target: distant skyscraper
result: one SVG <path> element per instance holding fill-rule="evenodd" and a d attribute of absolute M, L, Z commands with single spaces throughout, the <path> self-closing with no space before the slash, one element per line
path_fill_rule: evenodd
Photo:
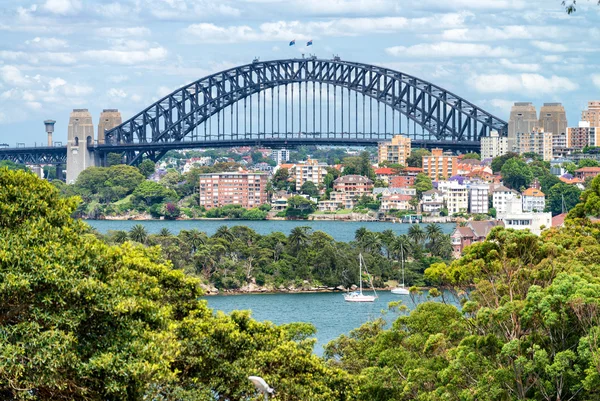
<path fill-rule="evenodd" d="M 581 120 L 589 122 L 591 127 L 600 127 L 600 101 L 588 101 L 588 109 L 582 111 L 582 116 Z"/>
<path fill-rule="evenodd" d="M 567 119 L 565 110 L 561 103 L 545 103 L 540 110 L 539 125 L 537 126 L 543 128 L 544 132 L 555 134 L 562 134 L 567 132 Z"/>
<path fill-rule="evenodd" d="M 271 156 L 272 160 L 273 160 L 279 165 L 288 161 L 289 161 L 290 154 L 289 150 L 285 149 L 277 149 L 272 151 Z"/>
<path fill-rule="evenodd" d="M 481 138 L 481 157 L 483 161 L 483 159 L 494 158 L 506 154 L 508 151 L 508 139 L 499 135 L 497 131 L 492 130 L 489 136 Z"/>
<path fill-rule="evenodd" d="M 538 119 L 535 106 L 530 102 L 516 102 L 511 109 L 508 128 L 508 150 L 513 151 L 516 146 L 517 133 L 530 133 L 538 124 Z"/>

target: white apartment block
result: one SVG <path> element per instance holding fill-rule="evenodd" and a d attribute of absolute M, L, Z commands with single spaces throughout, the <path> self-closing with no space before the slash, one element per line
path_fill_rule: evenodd
<path fill-rule="evenodd" d="M 481 160 L 485 159 L 498 157 L 508 153 L 508 138 L 499 135 L 499 134 L 496 130 L 491 131 L 489 136 L 481 138 Z"/>
<path fill-rule="evenodd" d="M 524 230 L 528 229 L 533 233 L 539 236 L 544 228 L 550 228 L 552 225 L 552 214 L 550 213 L 525 212 L 521 210 L 522 204 L 520 199 L 515 197 L 509 200 L 506 212 L 498 214 L 498 219 L 503 221 L 506 229 Z"/>
<path fill-rule="evenodd" d="M 443 192 L 447 207 L 449 215 L 457 213 L 467 213 L 469 206 L 469 193 L 468 188 L 464 185 L 459 184 L 457 181 L 450 181 L 450 185 L 444 187 Z M 440 189 L 438 186 L 438 190 Z"/>
<path fill-rule="evenodd" d="M 277 149 L 272 151 L 271 155 L 271 159 L 273 160 L 279 165 L 288 161 L 289 161 L 290 155 L 290 151 L 286 149 Z"/>
<path fill-rule="evenodd" d="M 293 168 L 292 174 L 295 178 L 296 182 L 296 189 L 299 190 L 306 181 L 310 181 L 314 183 L 318 188 L 323 182 L 325 175 L 327 175 L 326 164 L 320 163 L 314 159 L 310 159 L 303 163 L 297 163 Z"/>
<path fill-rule="evenodd" d="M 553 135 L 551 132 L 544 132 L 543 129 L 536 128 L 530 132 L 521 132 L 517 133 L 517 142 L 516 146 L 519 154 L 530 153 L 530 152 L 538 154 L 545 161 L 549 161 L 553 159 L 553 147 L 552 149 Z"/>
<path fill-rule="evenodd" d="M 506 213 L 508 204 L 511 199 L 515 198 L 520 197 L 520 194 L 516 191 L 503 186 L 502 186 L 495 189 L 492 194 L 492 204 L 494 209 L 496 210 L 497 214 Z"/>
<path fill-rule="evenodd" d="M 469 213 L 488 214 L 489 204 L 489 185 L 483 184 L 479 185 L 472 185 L 468 186 L 469 194 Z"/>

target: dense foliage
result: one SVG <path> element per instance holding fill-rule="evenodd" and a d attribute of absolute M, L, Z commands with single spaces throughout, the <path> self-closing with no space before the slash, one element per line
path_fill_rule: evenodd
<path fill-rule="evenodd" d="M 176 268 L 185 270 L 189 274 L 197 276 L 219 289 L 236 289 L 253 284 L 269 287 L 273 289 L 293 286 L 298 288 L 322 285 L 332 287 L 358 284 L 358 253 L 362 253 L 377 286 L 383 286 L 386 281 L 400 279 L 401 256 L 405 260 L 407 283 L 411 285 L 426 285 L 423 272 L 432 263 L 451 260 L 452 250 L 449 235 L 444 234 L 438 225 L 433 224 L 423 227 L 414 224 L 407 235 L 396 235 L 391 229 L 377 234 L 362 228 L 356 231 L 356 240 L 350 243 L 338 242 L 322 231 L 311 231 L 309 227 L 295 227 L 287 237 L 278 231 L 264 236 L 247 227 L 237 226 L 230 228 L 222 226 L 210 237 L 197 230 L 185 230 L 176 235 L 166 231 L 149 235 L 141 225 L 134 226 L 129 232 L 113 231 L 106 235 L 105 240 L 110 243 L 119 244 L 129 240 L 152 246 L 160 245 L 164 259 L 170 260 Z"/>
<path fill-rule="evenodd" d="M 310 325 L 300 324 L 281 326 L 253 321 L 247 312 L 235 312 L 230 315 L 214 314 L 199 297 L 201 293 L 199 281 L 172 267 L 159 248 L 149 248 L 130 242 L 117 246 L 110 246 L 96 238 L 85 224 L 70 218 L 78 200 L 61 198 L 52 186 L 28 173 L 0 169 L 0 353 L 0 400 L 229 400 L 254 400 L 255 390 L 247 379 L 248 375 L 259 375 L 276 386 L 282 400 L 350 400 L 357 391 L 349 374 L 328 366 L 311 353 L 313 341 L 306 338 L 314 332 Z M 145 236 L 138 229 L 138 240 Z"/>

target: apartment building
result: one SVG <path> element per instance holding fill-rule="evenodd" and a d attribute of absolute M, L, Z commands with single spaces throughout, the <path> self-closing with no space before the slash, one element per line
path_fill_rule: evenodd
<path fill-rule="evenodd" d="M 271 159 L 275 161 L 277 165 L 281 165 L 281 164 L 286 162 L 289 161 L 290 155 L 290 151 L 287 149 L 276 149 L 272 151 L 271 156 L 270 154 Z"/>
<path fill-rule="evenodd" d="M 472 213 L 483 214 L 487 214 L 489 209 L 489 185 L 483 184 L 477 185 L 468 185 L 469 197 L 469 212 Z"/>
<path fill-rule="evenodd" d="M 492 196 L 492 204 L 494 208 L 498 214 L 507 212 L 507 206 L 510 200 L 514 198 L 520 197 L 520 194 L 516 191 L 508 188 L 504 186 L 500 186 L 493 191 Z"/>
<path fill-rule="evenodd" d="M 292 169 L 291 173 L 295 179 L 296 183 L 296 189 L 299 190 L 305 182 L 310 181 L 314 183 L 317 187 L 323 183 L 323 178 L 327 175 L 326 164 L 320 163 L 315 159 L 309 159 L 304 162 L 296 163 Z"/>
<path fill-rule="evenodd" d="M 544 161 L 551 161 L 553 157 L 552 146 L 553 136 L 551 132 L 546 132 L 541 128 L 535 128 L 529 132 L 517 133 L 516 142 L 516 146 L 519 154 L 530 153 L 535 153 L 542 157 Z"/>
<path fill-rule="evenodd" d="M 457 156 L 444 154 L 443 150 L 439 148 L 436 148 L 431 151 L 431 155 L 422 157 L 422 166 L 424 174 L 428 175 L 432 180 L 436 180 L 439 178 L 449 178 L 457 174 Z"/>
<path fill-rule="evenodd" d="M 569 143 L 571 148 L 580 150 L 587 146 L 600 146 L 600 128 L 592 125 L 587 121 L 580 121 L 577 127 L 569 127 L 567 130 L 569 139 Z"/>
<path fill-rule="evenodd" d="M 481 145 L 481 159 L 484 160 L 490 158 L 494 158 L 506 154 L 508 151 L 508 138 L 499 135 L 499 134 L 496 130 L 491 131 L 489 136 L 485 137 L 482 137 L 480 141 Z"/>
<path fill-rule="evenodd" d="M 378 146 L 378 162 L 380 163 L 387 162 L 399 164 L 406 166 L 408 157 L 410 156 L 411 150 L 411 139 L 401 135 L 396 135 L 388 142 L 381 142 Z"/>
<path fill-rule="evenodd" d="M 229 172 L 206 174 L 200 175 L 199 182 L 199 192 L 200 206 L 204 206 L 207 209 L 229 205 L 239 205 L 245 208 L 250 208 L 257 207 L 267 202 L 267 195 L 266 191 L 267 181 L 267 174 L 258 172 L 244 172 Z"/>
<path fill-rule="evenodd" d="M 330 193 L 330 197 L 332 201 L 339 202 L 343 205 L 345 209 L 353 209 L 358 199 L 364 195 L 370 196 L 373 189 L 373 181 L 366 177 L 358 175 L 348 175 L 337 178 L 333 183 L 333 189 L 335 190 Z"/>
<path fill-rule="evenodd" d="M 522 212 L 540 212 L 544 211 L 545 207 L 545 194 L 541 190 L 534 188 L 527 188 L 522 194 Z"/>
<path fill-rule="evenodd" d="M 600 101 L 589 101 L 587 109 L 582 111 L 582 116 L 581 120 L 589 123 L 593 127 L 600 127 Z"/>

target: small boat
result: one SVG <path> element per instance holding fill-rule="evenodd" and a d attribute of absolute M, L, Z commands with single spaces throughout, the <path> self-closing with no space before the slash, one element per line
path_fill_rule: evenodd
<path fill-rule="evenodd" d="M 398 287 L 395 288 L 391 290 L 391 293 L 397 295 L 409 295 L 410 291 L 406 288 L 405 287 L 405 274 L 404 265 L 403 248 L 401 248 L 401 253 L 402 273 L 402 286 Z"/>
<path fill-rule="evenodd" d="M 373 287 L 374 295 L 364 295 L 362 291 L 362 267 L 363 261 L 362 254 L 359 254 L 359 291 L 356 291 L 344 294 L 344 298 L 346 302 L 374 302 L 377 296 Z"/>

